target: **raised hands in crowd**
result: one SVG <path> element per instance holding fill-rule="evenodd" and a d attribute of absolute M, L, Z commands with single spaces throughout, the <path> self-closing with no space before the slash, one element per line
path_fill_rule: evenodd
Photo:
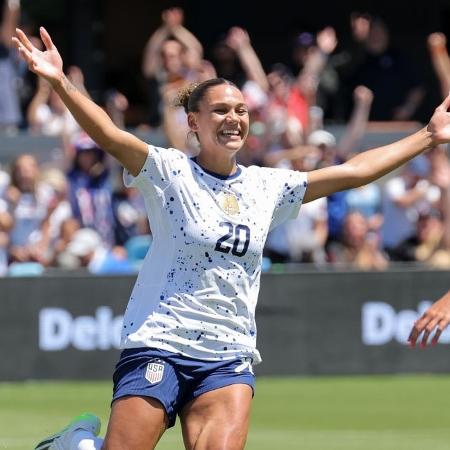
<path fill-rule="evenodd" d="M 231 28 L 220 45 L 221 54 L 231 58 L 218 65 L 203 59 L 203 45 L 184 25 L 184 11 L 180 8 L 168 8 L 161 13 L 161 25 L 149 37 L 142 57 L 142 71 L 147 83 L 149 111 L 145 121 L 155 128 L 161 126 L 170 145 L 193 155 L 199 150 L 188 136 L 186 116 L 181 109 L 173 107 L 173 101 L 180 87 L 212 77 L 232 74 L 242 89 L 252 120 L 249 138 L 239 157 L 244 164 L 268 164 L 279 167 L 304 167 L 310 170 L 344 161 L 361 150 L 361 144 L 375 104 L 384 94 L 378 90 L 379 85 L 366 78 L 367 84 L 354 84 L 368 73 L 367 59 L 369 54 L 380 56 L 390 51 L 389 34 L 386 26 L 368 15 L 354 13 L 351 17 L 351 29 L 354 42 L 360 49 L 350 51 L 352 69 L 348 73 L 335 62 L 345 60 L 341 49 L 337 49 L 338 38 L 333 27 L 326 27 L 315 34 L 303 33 L 298 38 L 293 56 L 298 72 L 293 72 L 287 65 L 277 64 L 266 71 L 246 29 L 236 26 Z M 28 121 L 33 132 L 57 135 L 62 134 L 66 156 L 71 160 L 61 169 L 69 171 L 80 161 L 89 158 L 76 148 L 79 125 L 54 90 L 64 84 L 63 95 L 72 88 L 89 97 L 81 70 L 73 65 L 64 76 L 61 57 L 45 29 L 41 28 L 39 33 L 45 48 L 19 30 L 13 41 L 31 70 L 40 76 L 37 89 L 28 109 Z M 431 226 L 424 226 L 422 219 L 411 224 L 411 234 L 400 239 L 422 238 L 416 242 L 407 244 L 409 249 L 414 248 L 413 259 L 445 267 L 448 250 L 448 177 L 444 174 L 447 161 L 444 153 L 438 170 L 431 153 L 427 171 L 422 173 L 422 188 L 426 179 L 430 186 L 427 192 L 436 199 L 431 208 L 440 213 L 432 215 L 440 224 L 441 233 L 428 232 Z M 376 244 L 382 253 L 378 261 L 386 260 L 383 221 L 389 226 L 391 219 L 390 212 L 382 209 L 380 194 L 374 195 L 368 207 L 368 192 L 359 191 L 342 195 L 340 210 L 350 213 L 357 209 L 368 223 L 369 234 L 364 249 L 372 248 Z M 345 75 L 339 82 L 349 82 L 353 105 L 341 138 L 328 137 L 323 129 L 329 110 L 323 101 L 328 81 L 333 78 L 333 68 Z M 450 60 L 445 48 L 445 36 L 434 32 L 428 39 L 431 59 L 441 84 L 443 96 L 449 89 Z M 126 97 L 115 89 L 110 89 L 105 100 L 105 111 L 122 130 L 126 127 L 126 112 L 130 106 Z M 409 89 L 405 102 L 392 108 L 392 117 L 408 119 L 420 103 L 421 97 L 419 86 L 410 72 L 407 76 Z M 326 221 L 329 225 L 329 239 L 344 239 L 343 229 L 345 214 L 339 219 L 333 216 L 337 206 L 331 198 Z M 422 257 L 431 240 L 437 242 L 432 253 L 439 251 L 439 257 Z M 387 37 L 383 49 L 377 38 L 378 29 Z M 90 176 L 85 179 L 100 189 L 99 178 Z M 88 188 L 77 186 L 87 192 L 93 201 L 92 185 Z M 340 223 L 337 234 L 330 232 L 336 221 Z M 421 218 L 428 213 L 419 208 L 417 216 Z M 69 179 L 69 193 L 73 191 L 73 180 Z M 394 76 L 401 72 L 394 74 L 380 74 L 380 78 Z M 241 69 L 231 67 L 232 58 Z M 333 254 L 325 258 L 333 263 Z M 85 215 L 91 207 L 83 207 Z M 334 247 L 323 244 L 324 250 Z M 76 218 L 85 226 L 80 216 Z M 402 240 L 395 245 L 405 245 Z M 437 119 L 428 126 L 435 126 Z"/>

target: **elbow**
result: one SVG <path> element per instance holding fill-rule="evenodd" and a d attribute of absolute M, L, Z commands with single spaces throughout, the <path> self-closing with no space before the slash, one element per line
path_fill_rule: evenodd
<path fill-rule="evenodd" d="M 346 170 L 345 179 L 345 189 L 352 189 L 360 187 L 370 182 L 370 178 L 365 172 L 363 168 L 356 164 L 352 164 L 348 162 L 343 164 Z"/>

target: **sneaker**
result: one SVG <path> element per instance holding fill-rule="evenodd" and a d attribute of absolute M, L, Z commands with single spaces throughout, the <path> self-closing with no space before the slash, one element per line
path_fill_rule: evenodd
<path fill-rule="evenodd" d="M 82 413 L 71 421 L 66 427 L 55 434 L 47 437 L 38 444 L 35 448 L 35 450 L 57 450 L 67 448 L 68 443 L 68 438 L 70 439 L 72 432 L 76 430 L 84 430 L 92 432 L 96 436 L 98 435 L 101 427 L 100 420 L 97 416 L 89 413 Z"/>

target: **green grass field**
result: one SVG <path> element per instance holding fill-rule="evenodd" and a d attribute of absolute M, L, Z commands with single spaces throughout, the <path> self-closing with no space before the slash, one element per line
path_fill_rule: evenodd
<path fill-rule="evenodd" d="M 445 450 L 450 449 L 450 376 L 429 376 L 318 377 L 312 378 L 259 378 L 253 408 L 252 423 L 246 450 L 252 450 L 420 450 L 424 449 Z M 109 411 L 111 384 L 106 382 L 27 382 L 23 383 L 0 383 L 0 449 L 21 450 L 30 450 L 39 439 L 65 425 L 72 417 L 85 410 L 92 411 L 101 417 L 104 431 Z M 158 450 L 170 450 L 183 449 L 178 426 L 166 432 L 158 446 Z"/>

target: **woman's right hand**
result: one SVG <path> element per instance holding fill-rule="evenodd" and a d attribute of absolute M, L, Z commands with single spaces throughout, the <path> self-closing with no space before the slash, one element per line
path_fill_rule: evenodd
<path fill-rule="evenodd" d="M 57 49 L 54 45 L 47 31 L 42 27 L 40 27 L 40 35 L 45 47 L 45 51 L 42 51 L 36 48 L 21 29 L 16 28 L 16 35 L 12 39 L 21 56 L 27 63 L 30 70 L 39 76 L 47 80 L 50 84 L 54 85 L 60 80 L 63 75 L 63 61 Z"/>

